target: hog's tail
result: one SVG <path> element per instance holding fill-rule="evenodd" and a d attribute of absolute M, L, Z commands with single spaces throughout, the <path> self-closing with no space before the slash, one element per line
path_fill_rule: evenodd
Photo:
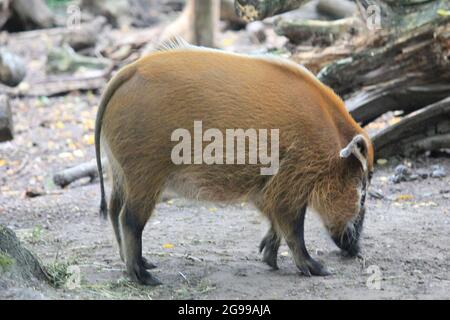
<path fill-rule="evenodd" d="M 95 128 L 95 143 L 96 159 L 100 182 L 101 194 L 100 213 L 101 217 L 106 219 L 108 210 L 107 205 L 104 185 L 103 170 L 102 166 L 101 149 L 101 131 L 103 119 L 107 106 L 110 100 L 116 91 L 120 86 L 131 78 L 135 74 L 135 69 L 133 65 L 131 65 L 119 71 L 119 72 L 110 82 L 103 94 L 101 100 L 97 113 Z"/>

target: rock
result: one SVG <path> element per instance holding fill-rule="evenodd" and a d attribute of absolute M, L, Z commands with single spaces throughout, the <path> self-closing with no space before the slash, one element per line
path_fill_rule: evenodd
<path fill-rule="evenodd" d="M 409 181 L 409 180 L 411 176 L 411 172 L 409 168 L 404 165 L 399 165 L 395 168 L 394 173 L 394 175 L 390 177 L 390 181 L 394 183 L 399 183 L 405 181 Z"/>
<path fill-rule="evenodd" d="M 433 172 L 432 170 L 431 177 L 434 178 L 441 178 L 446 177 L 447 173 L 446 175 L 445 169 L 442 166 L 436 165 L 432 167 Z"/>
<path fill-rule="evenodd" d="M 22 58 L 12 53 L 7 51 L 3 48 L 0 48 L 0 83 L 13 87 L 18 85 L 24 78 L 26 74 L 26 67 L 25 63 Z"/>
<path fill-rule="evenodd" d="M 0 298 L 5 298 L 12 295 L 13 291 L 20 290 L 24 292 L 23 297 L 34 298 L 38 298 L 37 295 L 28 295 L 31 291 L 26 289 L 32 289 L 36 292 L 36 288 L 40 288 L 47 284 L 47 276 L 36 257 L 28 250 L 24 248 L 13 231 L 4 226 L 0 225 Z"/>
<path fill-rule="evenodd" d="M 402 175 L 404 176 L 409 175 L 410 171 L 409 168 L 404 165 L 398 165 L 395 169 L 394 171 L 395 175 L 400 175 L 398 176 Z"/>
<path fill-rule="evenodd" d="M 383 199 L 384 197 L 383 193 L 379 190 L 370 190 L 369 192 L 369 196 L 375 199 Z"/>

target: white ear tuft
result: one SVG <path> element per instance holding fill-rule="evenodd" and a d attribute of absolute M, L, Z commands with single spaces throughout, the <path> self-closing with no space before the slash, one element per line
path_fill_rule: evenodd
<path fill-rule="evenodd" d="M 364 171 L 366 172 L 368 168 L 367 165 L 367 143 L 363 135 L 356 135 L 348 145 L 340 151 L 340 157 L 343 158 L 347 158 L 352 154 L 360 161 Z"/>

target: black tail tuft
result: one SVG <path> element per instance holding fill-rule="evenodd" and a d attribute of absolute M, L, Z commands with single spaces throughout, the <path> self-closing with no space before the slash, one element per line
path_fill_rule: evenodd
<path fill-rule="evenodd" d="M 100 213 L 99 211 L 101 218 L 106 219 L 107 219 L 107 212 L 108 212 L 106 200 L 103 198 L 102 198 L 100 206 Z"/>

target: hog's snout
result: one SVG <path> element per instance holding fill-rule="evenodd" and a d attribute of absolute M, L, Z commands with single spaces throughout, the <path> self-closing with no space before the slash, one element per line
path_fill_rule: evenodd
<path fill-rule="evenodd" d="M 365 208 L 362 208 L 358 217 L 357 220 L 350 224 L 339 234 L 332 235 L 332 238 L 336 245 L 342 250 L 350 257 L 354 257 L 358 255 L 360 251 L 360 246 L 359 242 L 363 227 L 364 218 L 365 212 Z"/>

